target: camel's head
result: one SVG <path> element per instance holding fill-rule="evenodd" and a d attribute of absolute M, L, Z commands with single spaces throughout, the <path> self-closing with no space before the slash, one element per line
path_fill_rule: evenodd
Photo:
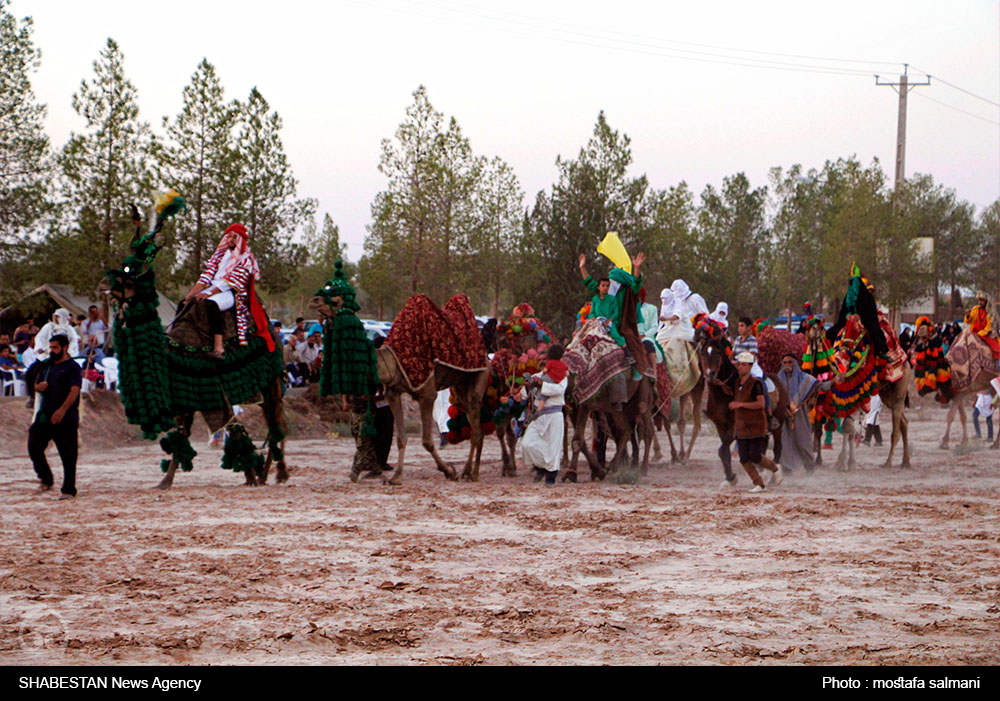
<path fill-rule="evenodd" d="M 344 298 L 340 295 L 326 295 L 320 294 L 325 290 L 320 290 L 316 295 L 312 297 L 309 303 L 309 308 L 324 319 L 331 319 L 336 316 L 337 312 L 344 307 Z"/>
<path fill-rule="evenodd" d="M 697 326 L 694 337 L 695 347 L 702 370 L 708 380 L 714 379 L 718 374 L 724 360 L 727 356 L 729 343 L 719 326 L 710 320 L 705 319 L 700 321 Z"/>
<path fill-rule="evenodd" d="M 344 273 L 342 261 L 336 261 L 333 278 L 326 283 L 323 287 L 316 291 L 310 302 L 310 308 L 327 319 L 331 319 L 344 310 L 355 312 L 361 309 L 356 300 L 356 293 Z"/>

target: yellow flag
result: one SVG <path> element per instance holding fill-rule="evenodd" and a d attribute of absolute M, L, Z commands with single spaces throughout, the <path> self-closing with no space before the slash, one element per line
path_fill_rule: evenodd
<path fill-rule="evenodd" d="M 622 269 L 631 274 L 632 272 L 632 264 L 631 259 L 619 238 L 618 234 L 614 232 L 608 232 L 603 240 L 597 248 L 597 252 L 608 258 L 617 267 Z"/>

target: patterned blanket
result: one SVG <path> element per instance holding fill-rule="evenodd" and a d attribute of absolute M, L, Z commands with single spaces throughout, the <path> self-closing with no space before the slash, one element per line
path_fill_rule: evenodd
<path fill-rule="evenodd" d="M 403 373 L 410 390 L 416 391 L 433 378 L 434 366 L 438 364 L 464 371 L 480 371 L 488 366 L 485 347 L 469 302 L 465 295 L 454 295 L 442 309 L 425 295 L 419 294 L 410 298 L 395 319 L 384 345 L 392 351 Z"/>
<path fill-rule="evenodd" d="M 801 364 L 806 339 L 803 335 L 768 326 L 761 330 L 757 336 L 758 350 L 758 363 L 765 373 L 774 374 L 778 373 L 781 368 L 781 358 L 787 353 L 794 355 L 797 361 Z"/>
<path fill-rule="evenodd" d="M 692 343 L 678 338 L 668 340 L 663 346 L 664 364 L 669 374 L 673 394 L 680 397 L 690 392 L 700 379 L 701 375 L 699 362 Z"/>
<path fill-rule="evenodd" d="M 573 397 L 576 402 L 583 403 L 597 393 L 603 385 L 616 375 L 631 368 L 625 357 L 624 349 L 615 343 L 598 319 L 589 319 L 578 330 L 566 350 L 563 360 L 575 376 Z"/>
<path fill-rule="evenodd" d="M 951 345 L 946 355 L 951 371 L 951 387 L 954 392 L 961 392 L 971 387 L 973 391 L 980 391 L 989 386 L 989 381 L 998 375 L 996 362 L 993 358 L 991 348 L 970 329 L 965 329 Z M 976 386 L 972 387 L 974 380 Z"/>
<path fill-rule="evenodd" d="M 671 381 L 669 373 L 664 363 L 659 363 L 656 365 L 657 379 L 657 403 L 653 414 L 662 413 L 669 417 L 670 413 L 671 391 Z"/>

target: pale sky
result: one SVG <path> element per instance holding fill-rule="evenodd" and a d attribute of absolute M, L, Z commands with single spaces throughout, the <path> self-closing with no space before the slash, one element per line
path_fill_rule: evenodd
<path fill-rule="evenodd" d="M 825 160 L 856 155 L 865 163 L 878 156 L 890 179 L 893 175 L 898 95 L 889 87 L 875 87 L 875 72 L 895 81 L 907 61 L 916 80 L 926 72 L 989 100 L 985 102 L 936 81 L 909 94 L 906 171 L 928 173 L 980 208 L 1000 196 L 1000 107 L 1000 53 L 1000 2 L 996 0 L 845 1 L 833 3 L 704 0 L 697 2 L 467 0 L 191 1 L 147 4 L 114 0 L 13 0 L 10 9 L 16 16 L 33 15 L 43 59 L 33 84 L 39 99 L 48 105 L 47 131 L 57 149 L 84 122 L 71 110 L 71 97 L 110 35 L 122 46 L 127 74 L 139 91 L 140 116 L 160 132 L 161 117 L 180 112 L 182 91 L 203 56 L 215 65 L 228 99 L 244 99 L 255 85 L 284 120 L 284 144 L 303 197 L 314 197 L 339 225 L 351 261 L 360 257 L 372 199 L 386 182 L 377 170 L 381 138 L 392 137 L 418 84 L 425 84 L 434 108 L 457 119 L 478 155 L 499 155 L 512 165 L 531 204 L 537 191 L 554 182 L 556 155 L 573 157 L 589 137 L 599 110 L 604 109 L 612 126 L 632 137 L 634 175 L 645 173 L 658 189 L 686 180 L 695 193 L 742 169 L 755 185 L 765 185 L 771 166 L 821 167 Z M 848 75 L 730 65 L 751 59 L 787 64 L 781 67 L 858 72 Z M 927 98 L 979 115 L 972 117 Z"/>

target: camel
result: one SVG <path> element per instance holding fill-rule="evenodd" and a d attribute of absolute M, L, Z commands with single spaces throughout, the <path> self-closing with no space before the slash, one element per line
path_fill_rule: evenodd
<path fill-rule="evenodd" d="M 695 341 L 701 372 L 708 390 L 708 397 L 705 412 L 716 428 L 720 439 L 718 454 L 722 462 L 725 475 L 723 486 L 735 487 L 736 476 L 732 468 L 732 444 L 736 438 L 734 411 L 728 408 L 732 398 L 732 391 L 728 385 L 738 373 L 727 353 L 729 343 L 720 332 L 713 333 L 710 324 L 696 329 Z M 781 463 L 781 428 L 788 411 L 789 398 L 784 386 L 774 375 L 768 375 L 774 384 L 776 397 L 772 396 L 772 414 L 778 421 L 779 426 L 772 431 L 774 462 Z"/>
<path fill-rule="evenodd" d="M 114 324 L 115 347 L 122 358 L 119 384 L 129 423 L 140 424 L 146 439 L 154 439 L 161 433 L 168 432 L 161 444 L 171 456 L 158 489 L 165 490 L 172 486 L 177 467 L 190 471 L 194 453 L 189 441 L 195 411 L 200 411 L 213 433 L 230 424 L 233 405 L 260 402 L 268 428 L 267 453 L 261 468 L 243 468 L 247 486 L 265 485 L 272 463 L 276 468 L 276 482 L 283 483 L 289 478 L 284 459 L 283 444 L 287 429 L 283 412 L 281 380 L 284 371 L 280 340 L 268 329 L 276 349 L 268 352 L 265 340 L 248 328 L 248 345 L 242 347 L 235 342 L 235 309 L 225 314 L 226 359 L 209 361 L 205 356 L 213 349 L 203 300 L 195 300 L 182 307 L 166 335 L 155 311 L 159 301 L 155 286 L 154 259 L 159 249 L 154 241 L 166 218 L 159 217 L 153 232 L 143 237 L 138 209 L 132 204 L 132 217 L 137 227 L 131 254 L 117 270 L 106 271 L 107 289 L 117 308 Z M 191 406 L 195 396 L 211 397 L 203 407 Z"/>
<path fill-rule="evenodd" d="M 666 432 L 670 446 L 672 464 L 685 464 L 692 454 L 694 444 L 700 432 L 702 409 L 705 387 L 704 377 L 699 372 L 699 377 L 693 386 L 686 392 L 679 395 L 674 393 L 671 398 L 677 400 L 679 412 L 676 423 L 678 432 L 678 446 L 675 445 L 671 430 L 672 421 L 669 408 L 665 406 L 665 411 L 656 414 L 654 428 L 663 428 Z M 686 451 L 684 445 L 684 435 L 687 422 L 685 410 L 689 405 L 692 416 L 692 429 L 690 438 Z M 689 346 L 694 345 L 687 342 L 677 340 L 672 343 L 685 343 Z"/>
<path fill-rule="evenodd" d="M 639 438 L 644 445 L 641 473 L 647 474 L 650 449 L 655 428 L 651 414 L 654 384 L 650 378 L 644 376 L 638 380 L 626 380 L 627 401 L 623 411 L 614 411 L 609 396 L 609 386 L 605 387 L 581 404 L 573 403 L 570 412 L 570 419 L 573 430 L 571 442 L 572 456 L 563 479 L 576 482 L 578 459 L 582 451 L 591 471 L 591 480 L 603 480 L 608 473 L 614 474 L 620 467 L 633 433 L 633 425 L 628 422 L 627 415 L 632 412 L 638 418 Z M 593 416 L 597 425 L 612 437 L 616 445 L 616 451 L 607 471 L 599 462 L 587 442 L 585 436 L 587 422 Z M 570 372 L 570 382 L 566 393 L 566 397 L 571 397 L 575 375 Z"/>
<path fill-rule="evenodd" d="M 961 446 L 967 446 L 969 442 L 966 414 L 967 405 L 974 401 L 976 394 L 991 387 L 991 381 L 999 375 L 996 364 L 989 347 L 970 330 L 966 328 L 950 347 L 946 357 L 952 369 L 952 389 L 954 393 L 950 400 L 950 405 L 946 420 L 946 430 L 939 447 L 948 450 L 952 424 L 956 415 L 960 418 L 962 433 Z M 1000 448 L 1000 430 L 990 448 L 995 449 Z M 918 333 L 926 334 L 926 327 L 922 327 Z"/>
<path fill-rule="evenodd" d="M 472 431 L 469 454 L 460 478 L 470 481 L 478 481 L 483 435 L 479 419 L 483 396 L 489 382 L 489 371 L 484 350 L 482 354 L 482 369 L 471 371 L 460 370 L 433 359 L 433 374 L 418 388 L 411 387 L 393 351 L 388 344 L 392 337 L 391 333 L 387 343 L 375 351 L 379 382 L 385 387 L 385 397 L 391 409 L 396 427 L 397 461 L 395 470 L 387 482 L 395 486 L 402 483 L 407 442 L 402 404 L 403 393 L 411 396 L 419 406 L 422 429 L 422 445 L 433 458 L 438 469 L 450 480 L 456 480 L 460 477 L 452 466 L 443 461 L 437 450 L 438 429 L 433 417 L 433 407 L 438 391 L 449 388 L 454 391 L 460 408 L 469 416 Z M 343 303 L 343 297 L 337 296 L 328 299 L 318 295 L 312 298 L 309 307 L 326 320 L 332 319 Z M 402 310 L 393 325 L 393 331 L 397 331 Z M 429 302 L 425 296 L 417 295 L 407 302 L 420 298 Z"/>

